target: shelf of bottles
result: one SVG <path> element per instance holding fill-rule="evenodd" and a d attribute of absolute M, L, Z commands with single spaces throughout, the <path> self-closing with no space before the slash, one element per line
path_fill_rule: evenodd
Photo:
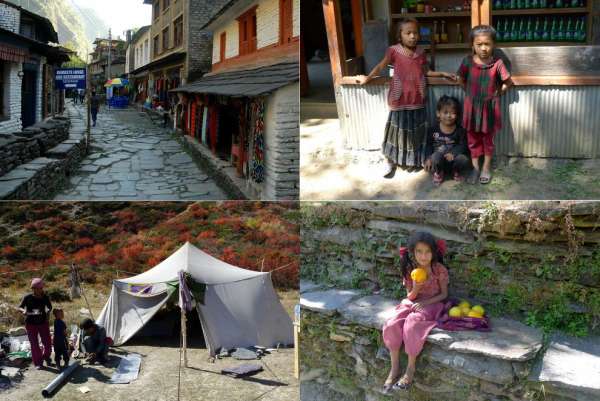
<path fill-rule="evenodd" d="M 493 25 L 497 32 L 497 41 L 507 46 L 514 46 L 574 45 L 586 43 L 588 38 L 589 10 L 584 0 L 492 0 L 492 7 Z"/>
<path fill-rule="evenodd" d="M 390 0 L 392 21 L 404 18 L 416 18 L 419 22 L 421 38 L 420 45 L 427 47 L 435 40 L 436 48 L 441 50 L 446 49 L 450 50 L 455 49 L 466 49 L 470 47 L 467 41 L 471 17 L 471 0 Z"/>

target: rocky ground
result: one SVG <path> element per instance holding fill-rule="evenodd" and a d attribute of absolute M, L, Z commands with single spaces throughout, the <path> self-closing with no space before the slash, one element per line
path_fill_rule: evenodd
<path fill-rule="evenodd" d="M 199 168 L 172 135 L 171 131 L 153 123 L 148 115 L 131 108 L 120 110 L 102 108 L 98 116 L 97 126 L 91 129 L 92 144 L 90 152 L 70 178 L 66 187 L 56 195 L 55 200 L 195 200 L 219 200 L 230 198 L 207 173 Z M 84 118 L 83 105 L 73 106 L 79 114 L 79 118 Z"/>
<path fill-rule="evenodd" d="M 452 200 L 479 199 L 502 200 L 537 199 L 541 200 L 562 199 L 596 199 L 600 197 L 600 187 L 594 184 L 600 177 L 600 160 L 543 159 L 539 158 L 513 158 L 496 161 L 492 182 L 487 185 L 469 185 L 448 180 L 439 187 L 434 186 L 430 175 L 423 171 L 410 173 L 398 170 L 394 178 L 389 180 L 382 177 L 387 167 L 385 159 L 379 151 L 348 151 L 343 148 L 338 119 L 305 119 L 301 124 L 301 199 L 306 200 L 338 199 L 342 200 L 369 199 L 394 200 Z"/>
<path fill-rule="evenodd" d="M 123 346 L 112 348 L 108 365 L 86 365 L 79 367 L 61 388 L 51 398 L 58 401 L 170 401 L 216 400 L 247 401 L 251 400 L 272 401 L 293 401 L 299 399 L 299 382 L 294 376 L 294 349 L 282 349 L 273 352 L 260 360 L 240 361 L 230 357 L 210 362 L 200 333 L 189 333 L 188 368 L 182 368 L 179 377 L 179 337 L 142 337 L 133 339 Z M 23 370 L 16 385 L 5 391 L 0 390 L 0 401 L 26 401 L 43 400 L 42 389 L 58 374 L 54 368 L 47 368 L 38 371 L 30 366 Z M 111 384 L 107 382 L 118 365 L 120 357 L 129 352 L 142 354 L 142 363 L 138 379 L 128 384 Z M 245 362 L 261 364 L 264 370 L 256 375 L 243 379 L 236 379 L 220 374 L 221 369 L 237 366 Z M 97 316 L 109 293 L 98 288 L 86 288 L 93 315 Z M 72 303 L 62 303 L 67 322 L 78 322 L 85 302 L 82 298 Z M 299 298 L 298 291 L 278 291 L 280 300 L 288 313 L 293 317 L 293 309 Z M 14 304 L 25 289 L 12 288 L 2 296 L 2 303 Z M 84 394 L 79 389 L 85 386 L 91 391 Z M 181 377 L 178 394 L 178 386 Z"/>

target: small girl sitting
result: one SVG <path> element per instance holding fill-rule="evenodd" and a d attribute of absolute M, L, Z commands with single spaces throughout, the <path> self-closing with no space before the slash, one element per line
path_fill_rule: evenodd
<path fill-rule="evenodd" d="M 391 178 L 395 175 L 397 164 L 410 171 L 420 169 L 422 165 L 421 155 L 426 131 L 426 114 L 425 109 L 426 87 L 426 77 L 442 77 L 452 80 L 458 79 L 454 74 L 429 70 L 427 60 L 423 50 L 416 47 L 419 40 L 419 26 L 416 19 L 404 18 L 398 24 L 397 37 L 398 43 L 388 48 L 384 57 L 376 67 L 366 76 L 360 76 L 357 82 L 364 85 L 391 63 L 393 66 L 393 73 L 388 94 L 388 106 L 390 111 L 385 129 L 382 151 L 388 162 L 389 168 L 384 177 Z"/>
<path fill-rule="evenodd" d="M 439 186 L 444 180 L 445 173 L 451 173 L 455 181 L 462 181 L 471 164 L 470 162 L 466 135 L 466 131 L 457 122 L 457 118 L 460 113 L 460 104 L 456 98 L 443 95 L 437 102 L 436 112 L 438 123 L 434 126 L 428 129 L 428 133 L 426 139 L 424 158 L 425 158 L 424 167 L 426 171 L 433 171 L 433 185 Z"/>
<path fill-rule="evenodd" d="M 391 364 L 391 369 L 382 389 L 386 393 L 393 389 L 408 389 L 413 380 L 416 367 L 416 359 L 423 347 L 427 335 L 436 325 L 436 320 L 444 308 L 444 301 L 448 294 L 448 271 L 442 264 L 442 260 L 445 249 L 445 242 L 436 240 L 434 236 L 427 232 L 415 232 L 409 237 L 407 249 L 401 247 L 401 271 L 404 285 L 408 291 L 407 296 L 395 309 L 394 314 L 383 326 L 383 341 L 390 352 Z M 403 343 L 408 357 L 408 363 L 405 374 L 398 380 L 400 368 L 400 350 Z M 427 274 L 425 281 L 420 283 L 412 280 L 411 271 L 416 268 L 420 268 L 425 270 Z"/>
<path fill-rule="evenodd" d="M 475 184 L 478 179 L 481 184 L 488 184 L 491 179 L 491 163 L 494 150 L 494 136 L 502 127 L 501 105 L 499 97 L 507 91 L 513 84 L 510 73 L 502 60 L 494 55 L 496 32 L 491 26 L 480 25 L 473 28 L 470 35 L 473 51 L 473 55 L 464 58 L 458 70 L 459 81 L 466 93 L 464 102 L 463 119 L 463 125 L 467 132 L 468 143 L 474 169 L 469 177 L 469 183 Z M 479 158 L 484 155 L 484 162 L 480 172 Z"/>

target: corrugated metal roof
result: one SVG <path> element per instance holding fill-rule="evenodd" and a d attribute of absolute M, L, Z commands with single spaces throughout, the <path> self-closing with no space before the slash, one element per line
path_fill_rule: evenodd
<path fill-rule="evenodd" d="M 219 74 L 205 76 L 199 80 L 187 85 L 171 90 L 171 92 L 181 92 L 203 94 L 211 94 L 235 97 L 250 97 L 257 96 L 268 93 L 299 80 L 299 65 L 296 61 L 292 63 L 281 63 L 265 67 L 230 72 L 226 72 Z"/>

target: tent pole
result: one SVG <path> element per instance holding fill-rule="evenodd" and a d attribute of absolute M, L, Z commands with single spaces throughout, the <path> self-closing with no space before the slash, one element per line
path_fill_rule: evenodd
<path fill-rule="evenodd" d="M 183 351 L 184 365 L 187 369 L 188 366 L 187 353 L 187 333 L 186 314 L 185 309 L 181 308 L 181 325 L 182 345 Z"/>

